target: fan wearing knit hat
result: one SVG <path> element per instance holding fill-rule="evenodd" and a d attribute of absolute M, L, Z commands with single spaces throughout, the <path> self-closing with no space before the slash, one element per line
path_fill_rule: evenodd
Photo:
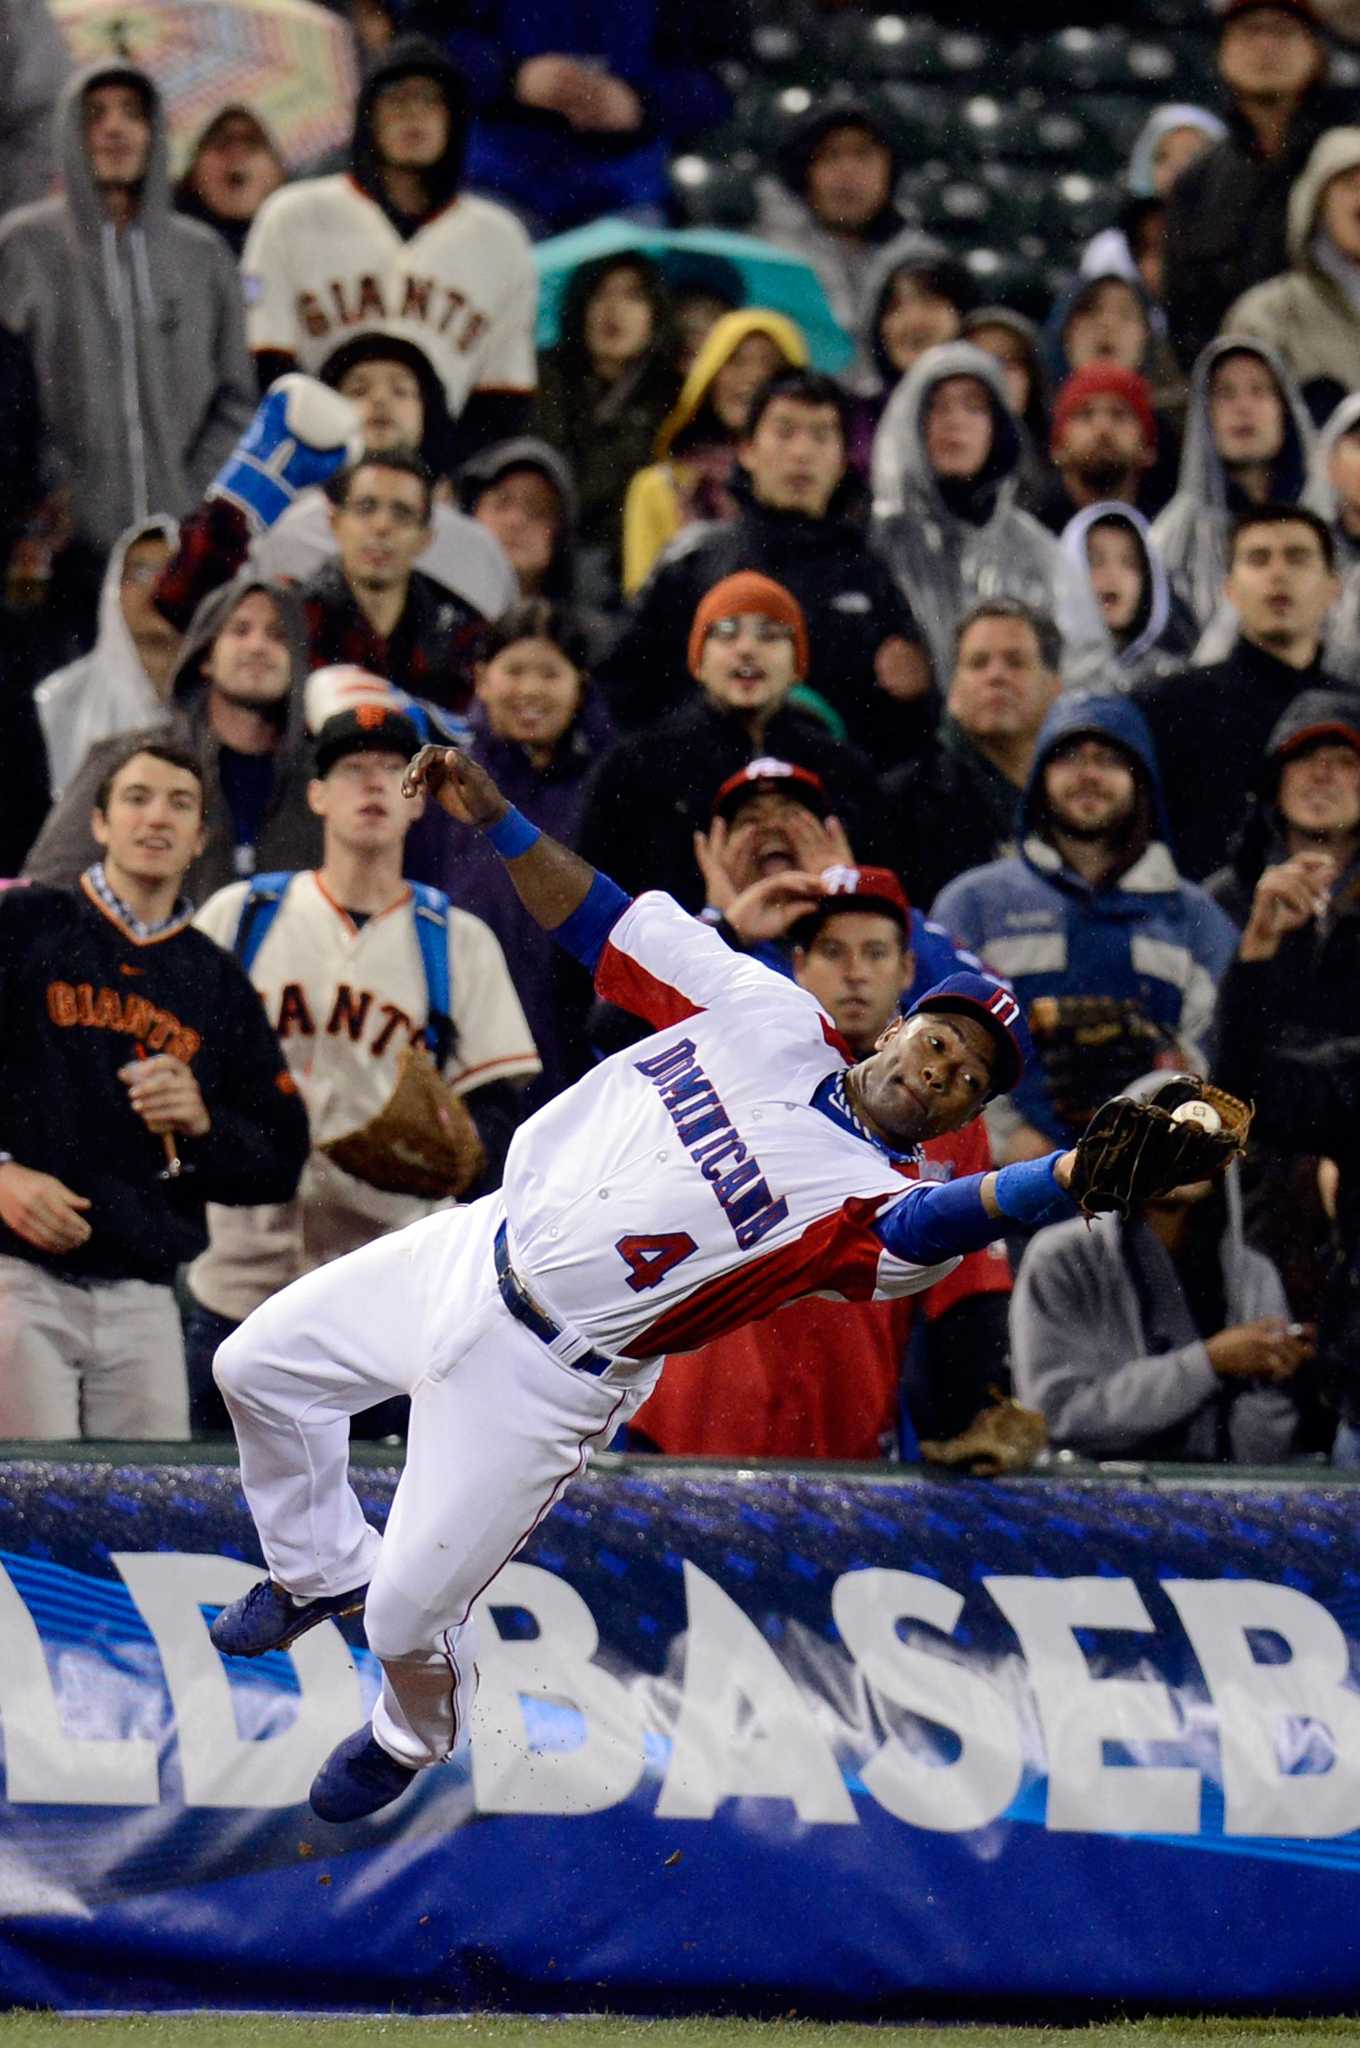
<path fill-rule="evenodd" d="M 1091 504 L 1110 501 L 1134 505 L 1150 516 L 1153 509 L 1143 502 L 1158 450 L 1158 424 L 1149 383 L 1140 373 L 1113 362 L 1097 362 L 1074 371 L 1061 386 L 1054 405 L 1050 449 L 1057 480 L 1036 511 L 1053 532 L 1061 532 L 1071 518 Z"/>
<path fill-rule="evenodd" d="M 803 609 L 789 589 L 763 574 L 744 570 L 718 581 L 699 598 L 679 647 L 696 688 L 680 710 L 621 741 L 600 766 L 586 803 L 577 845 L 586 858 L 633 889 L 664 888 L 694 911 L 704 905 L 695 839 L 713 829 L 715 791 L 761 762 L 779 762 L 784 787 L 808 774 L 824 786 L 826 812 L 841 819 L 858 855 L 871 856 L 879 798 L 868 763 L 857 751 L 832 738 L 820 699 L 798 687 L 809 669 L 810 639 Z M 830 844 L 819 851 L 821 864 L 844 857 L 843 849 Z"/>

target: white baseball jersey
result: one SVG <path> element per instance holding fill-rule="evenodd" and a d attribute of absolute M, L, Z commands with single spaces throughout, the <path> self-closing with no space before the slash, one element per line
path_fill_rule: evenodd
<path fill-rule="evenodd" d="M 293 879 L 249 969 L 308 1111 L 314 1149 L 293 1202 L 248 1208 L 208 1206 L 210 1246 L 190 1270 L 190 1286 L 203 1305 L 238 1320 L 279 1287 L 326 1261 L 444 1206 L 415 1196 L 383 1192 L 345 1172 L 315 1147 L 357 1129 L 380 1112 L 395 1086 L 399 1054 L 422 1035 L 428 1016 L 428 991 L 409 890 L 389 908 L 357 925 L 329 895 L 318 873 L 305 871 Z M 498 940 L 484 921 L 456 907 L 449 912 L 450 995 L 454 1042 L 443 1072 L 454 1093 L 464 1095 L 491 1080 L 532 1077 L 541 1070 L 538 1056 Z M 221 889 L 202 906 L 194 922 L 225 948 L 233 946 L 249 884 L 241 881 Z"/>
<path fill-rule="evenodd" d="M 247 337 L 253 351 L 286 351 L 304 371 L 315 373 L 339 346 L 358 332 L 377 329 L 415 343 L 429 357 L 445 387 L 450 413 L 456 418 L 474 391 L 531 392 L 537 383 L 534 337 L 538 289 L 529 238 L 513 214 L 493 202 L 463 193 L 404 240 L 382 209 L 347 172 L 288 184 L 264 202 L 252 225 L 242 257 Z"/>
<path fill-rule="evenodd" d="M 512 1263 L 546 1311 L 604 1352 L 640 1359 L 693 1348 L 808 1294 L 865 1302 L 915 1293 L 953 1271 L 957 1258 L 923 1268 L 894 1256 L 873 1232 L 873 1220 L 918 1178 L 918 1161 L 896 1162 L 856 1129 L 846 1111 L 831 1116 L 815 1103 L 852 1061 L 824 1009 L 792 981 L 738 953 L 663 893 L 638 897 L 616 924 L 596 966 L 597 991 L 665 1029 L 607 1060 L 523 1125 L 512 1142 L 503 1181 Z"/>

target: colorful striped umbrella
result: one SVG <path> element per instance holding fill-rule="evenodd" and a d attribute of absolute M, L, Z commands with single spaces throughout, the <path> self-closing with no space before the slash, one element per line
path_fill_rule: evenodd
<path fill-rule="evenodd" d="M 119 55 L 145 69 L 160 88 L 167 106 L 173 159 L 178 169 L 198 134 L 224 105 L 244 102 L 266 124 L 290 166 L 300 166 L 345 143 L 351 133 L 357 76 L 352 40 L 344 21 L 314 0 L 53 0 L 53 8 L 77 64 Z"/>

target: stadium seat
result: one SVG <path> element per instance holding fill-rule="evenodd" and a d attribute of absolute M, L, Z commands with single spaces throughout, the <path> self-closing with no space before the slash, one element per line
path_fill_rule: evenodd
<path fill-rule="evenodd" d="M 1126 31 L 1110 26 L 1099 29 L 1073 26 L 1029 45 L 1023 52 L 1024 77 L 1047 95 L 1115 90 L 1122 88 L 1127 73 L 1128 39 Z"/>
<path fill-rule="evenodd" d="M 753 29 L 750 41 L 751 55 L 759 75 L 768 81 L 798 83 L 816 75 L 820 62 L 820 54 L 812 37 L 803 25 L 780 19 L 772 19 L 758 23 Z"/>
<path fill-rule="evenodd" d="M 728 158 L 691 151 L 676 158 L 671 165 L 671 187 L 677 210 L 686 224 L 719 226 L 736 229 L 747 228 L 754 219 L 757 201 L 756 182 L 760 161 L 752 151 L 740 150 Z"/>
<path fill-rule="evenodd" d="M 961 132 L 973 151 L 980 157 L 996 157 L 1020 163 L 1044 163 L 1064 166 L 1086 164 L 1093 147 L 1107 148 L 1102 139 L 1099 145 L 1087 124 L 1077 114 L 1045 105 L 1035 107 L 1004 103 L 988 95 L 969 98 L 961 107 Z"/>
<path fill-rule="evenodd" d="M 904 157 L 916 164 L 937 157 L 949 157 L 956 153 L 958 101 L 955 95 L 939 88 L 906 81 L 895 81 L 879 87 L 876 97 L 891 125 L 894 136 Z"/>
<path fill-rule="evenodd" d="M 848 77 L 868 82 L 893 79 L 932 78 L 939 74 L 940 26 L 926 17 L 889 14 L 877 16 L 848 11 L 828 18 L 823 25 L 823 45 L 827 64 Z"/>
<path fill-rule="evenodd" d="M 1067 171 L 1052 181 L 1049 195 L 1048 238 L 1052 243 L 1063 237 L 1074 245 L 1084 245 L 1095 234 L 1113 223 L 1118 213 L 1122 194 L 1118 187 L 1094 179 L 1081 171 Z"/>
<path fill-rule="evenodd" d="M 965 252 L 963 260 L 987 303 L 1005 304 L 1039 322 L 1044 320 L 1054 297 L 1056 286 L 1051 272 L 1042 262 L 1019 253 L 992 247 L 974 247 Z"/>
<path fill-rule="evenodd" d="M 896 195 L 898 204 L 921 228 L 950 242 L 967 243 L 1006 241 L 1011 227 L 1002 198 L 981 179 L 946 165 L 932 165 L 910 173 L 900 180 Z"/>
<path fill-rule="evenodd" d="M 1000 160 L 988 160 L 977 166 L 977 177 L 994 193 L 997 209 L 993 218 L 1002 224 L 995 237 L 1000 246 L 1011 246 L 1021 238 L 1036 236 L 1046 242 L 1051 219 L 1052 174 Z"/>

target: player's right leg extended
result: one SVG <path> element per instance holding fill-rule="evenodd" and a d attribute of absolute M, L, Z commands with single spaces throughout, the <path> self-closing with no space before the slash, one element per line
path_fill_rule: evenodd
<path fill-rule="evenodd" d="M 426 1368 L 429 1305 L 423 1285 L 427 1263 L 416 1256 L 421 1232 L 459 1233 L 474 1211 L 447 1211 L 373 1243 L 304 1277 L 263 1304 L 220 1346 L 213 1368 L 237 1435 L 243 1485 L 270 1575 L 215 1617 L 211 1639 L 225 1654 L 251 1656 L 286 1646 L 322 1620 L 360 1611 L 382 1542 L 366 1519 L 348 1480 L 349 1418 L 396 1393 L 410 1393 Z"/>

